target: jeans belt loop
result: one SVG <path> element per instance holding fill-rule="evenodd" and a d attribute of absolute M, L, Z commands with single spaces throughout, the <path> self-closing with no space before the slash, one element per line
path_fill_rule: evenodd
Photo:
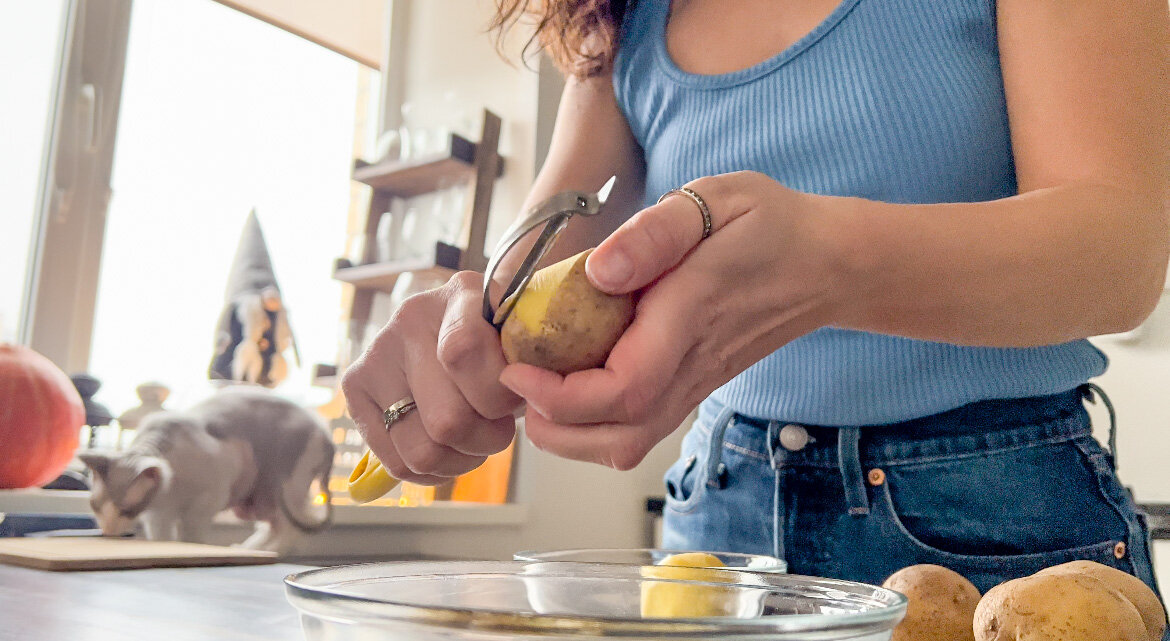
<path fill-rule="evenodd" d="M 729 407 L 725 407 L 719 413 L 714 421 L 707 459 L 707 472 L 705 481 L 710 488 L 717 489 L 725 489 L 728 479 L 728 474 L 726 466 L 722 461 L 722 455 L 724 435 L 729 424 L 735 420 L 735 411 Z"/>
<path fill-rule="evenodd" d="M 1118 468 L 1117 439 L 1117 424 L 1115 408 L 1111 400 L 1102 388 L 1094 383 L 1085 383 L 1078 388 L 1082 398 L 1092 404 L 1096 404 L 1096 398 L 1100 397 L 1108 412 L 1110 423 L 1108 435 L 1108 446 L 1113 470 L 1116 472 Z"/>
<path fill-rule="evenodd" d="M 859 451 L 860 427 L 844 427 L 838 429 L 838 460 L 841 472 L 848 513 L 855 516 L 863 516 L 869 514 L 869 506 L 867 489 L 862 471 Z"/>
<path fill-rule="evenodd" d="M 773 514 L 773 557 L 783 560 L 787 560 L 785 554 L 785 537 L 786 507 L 784 499 L 782 473 L 787 451 L 779 442 L 779 433 L 781 426 L 779 422 L 773 420 L 768 422 L 767 429 L 766 444 L 773 469 L 774 479 Z"/>

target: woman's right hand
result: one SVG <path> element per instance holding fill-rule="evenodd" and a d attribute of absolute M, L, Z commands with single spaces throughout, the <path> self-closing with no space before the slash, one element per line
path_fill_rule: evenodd
<path fill-rule="evenodd" d="M 497 331 L 482 317 L 482 274 L 468 271 L 457 273 L 442 287 L 410 297 L 403 302 L 360 359 L 348 368 L 341 382 L 349 412 L 373 453 L 396 479 L 424 485 L 439 485 L 479 466 L 487 456 L 505 449 L 516 435 L 514 413 L 523 401 L 499 382 L 499 374 L 506 365 Z M 410 395 L 418 407 L 386 429 L 383 420 L 383 410 Z"/>

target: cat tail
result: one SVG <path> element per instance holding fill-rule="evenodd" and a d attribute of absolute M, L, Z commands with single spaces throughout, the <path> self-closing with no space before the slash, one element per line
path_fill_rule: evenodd
<path fill-rule="evenodd" d="M 320 482 L 321 492 L 324 496 L 325 516 L 317 522 L 307 522 L 289 508 L 283 492 L 278 493 L 278 499 L 279 507 L 284 515 L 292 525 L 302 532 L 308 534 L 316 533 L 326 529 L 333 524 L 333 513 L 332 496 L 329 486 L 329 479 L 332 467 L 332 447 L 327 449 L 325 458 L 318 472 L 317 478 Z"/>

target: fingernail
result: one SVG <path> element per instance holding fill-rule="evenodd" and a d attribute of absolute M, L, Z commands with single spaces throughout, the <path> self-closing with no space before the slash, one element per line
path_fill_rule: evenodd
<path fill-rule="evenodd" d="M 592 256 L 586 265 L 587 274 L 598 288 L 610 290 L 615 290 L 626 284 L 633 276 L 633 263 L 627 254 L 622 249 L 612 249 L 596 257 Z"/>

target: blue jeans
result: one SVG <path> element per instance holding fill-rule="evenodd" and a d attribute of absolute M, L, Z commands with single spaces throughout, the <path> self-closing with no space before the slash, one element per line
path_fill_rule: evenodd
<path fill-rule="evenodd" d="M 844 428 L 787 425 L 740 416 L 708 399 L 684 441 L 681 458 L 666 472 L 665 548 L 773 554 L 787 560 L 790 572 L 880 584 L 897 569 L 924 562 L 949 567 L 969 578 L 982 592 L 1004 581 L 1072 560 L 1089 559 L 1132 573 L 1155 589 L 1147 525 L 1114 471 L 1112 457 L 1091 435 L 1089 418 L 1082 403 L 1083 388 L 1050 397 L 984 401 L 925 418 L 885 426 Z"/>

